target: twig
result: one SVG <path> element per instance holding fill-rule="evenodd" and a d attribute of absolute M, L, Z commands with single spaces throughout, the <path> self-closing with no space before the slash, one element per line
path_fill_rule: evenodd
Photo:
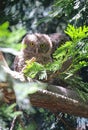
<path fill-rule="evenodd" d="M 0 51 L 4 52 L 5 53 L 10 53 L 16 56 L 18 53 L 18 56 L 20 52 L 17 51 L 11 48 L 1 48 L 0 46 Z"/>
<path fill-rule="evenodd" d="M 15 123 L 17 117 L 16 115 L 13 119 L 13 121 L 12 121 L 10 130 L 13 130 Z"/>

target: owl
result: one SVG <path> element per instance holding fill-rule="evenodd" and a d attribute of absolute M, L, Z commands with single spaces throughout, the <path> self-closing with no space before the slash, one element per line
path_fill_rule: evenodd
<path fill-rule="evenodd" d="M 34 34 L 28 34 L 24 37 L 22 41 L 23 47 L 20 52 L 20 55 L 18 56 L 16 56 L 14 63 L 14 70 L 20 72 L 25 65 L 25 61 L 27 60 L 31 60 L 34 56 L 35 57 L 37 62 L 42 64 L 46 64 L 53 61 L 52 55 L 57 48 L 63 43 L 68 40 L 68 37 L 63 34 L 57 33 L 49 35 L 36 33 Z"/>
<path fill-rule="evenodd" d="M 49 62 L 52 62 L 52 56 L 51 58 L 52 48 L 52 43 L 49 36 L 45 34 L 42 34 L 36 33 L 34 34 L 28 34 L 24 37 L 22 41 L 23 47 L 21 50 L 20 55 L 15 58 L 14 65 L 14 70 L 20 72 L 25 65 L 25 61 L 27 60 L 31 60 L 34 56 L 35 57 L 37 62 L 43 64 L 45 64 Z"/>

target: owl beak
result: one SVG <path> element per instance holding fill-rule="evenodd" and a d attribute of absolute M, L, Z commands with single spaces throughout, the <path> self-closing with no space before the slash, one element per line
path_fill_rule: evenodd
<path fill-rule="evenodd" d="M 38 54 L 38 48 L 36 48 L 36 54 Z"/>

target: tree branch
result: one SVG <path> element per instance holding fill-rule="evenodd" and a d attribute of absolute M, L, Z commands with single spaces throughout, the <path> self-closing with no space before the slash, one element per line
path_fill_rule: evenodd
<path fill-rule="evenodd" d="M 56 112 L 60 111 L 66 113 L 67 113 L 78 116 L 87 117 L 88 117 L 88 102 L 84 102 L 80 97 L 76 91 L 67 89 L 60 86 L 56 86 L 52 85 L 46 83 L 45 86 L 46 86 L 45 89 L 39 89 L 45 84 L 43 83 L 39 83 L 39 87 L 38 91 L 34 93 L 29 95 L 30 99 L 31 102 L 33 106 L 35 106 L 45 108 L 50 110 L 54 112 Z M 11 75 L 12 82 L 13 81 L 17 79 L 21 79 L 24 77 L 22 76 L 24 75 L 22 75 L 17 72 L 10 70 L 10 67 L 9 70 L 6 64 L 7 69 L 5 69 L 9 75 Z M 15 96 L 14 91 L 12 92 L 6 91 L 6 88 L 4 92 L 5 98 L 6 98 L 10 101 L 14 101 L 15 100 Z M 20 81 L 21 84 L 25 82 L 27 83 L 30 81 L 25 81 L 25 79 L 25 77 L 23 81 L 21 80 Z M 38 82 L 35 81 L 34 83 L 37 83 L 37 87 L 38 86 Z M 23 93 L 24 91 L 24 90 L 26 86 L 23 89 Z M 7 63 L 5 62 L 4 62 L 5 64 Z M 4 90 L 4 87 L 3 88 Z M 30 87 L 29 88 L 30 90 Z"/>
<path fill-rule="evenodd" d="M 30 100 L 32 104 L 33 105 L 39 107 L 46 108 L 54 112 L 58 112 L 58 111 L 71 114 L 73 115 L 85 117 L 88 117 L 88 104 L 86 104 L 82 102 L 80 102 L 74 99 L 70 98 L 67 97 L 60 94 L 57 94 L 46 90 L 43 90 L 39 91 L 31 95 L 30 96 Z"/>

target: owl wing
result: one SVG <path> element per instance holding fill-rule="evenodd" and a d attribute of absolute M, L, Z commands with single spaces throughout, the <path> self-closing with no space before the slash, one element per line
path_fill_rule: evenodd
<path fill-rule="evenodd" d="M 19 54 L 21 55 L 15 57 L 14 64 L 14 70 L 18 72 L 20 72 L 24 66 L 25 64 L 25 60 L 23 56 L 24 55 Z"/>

